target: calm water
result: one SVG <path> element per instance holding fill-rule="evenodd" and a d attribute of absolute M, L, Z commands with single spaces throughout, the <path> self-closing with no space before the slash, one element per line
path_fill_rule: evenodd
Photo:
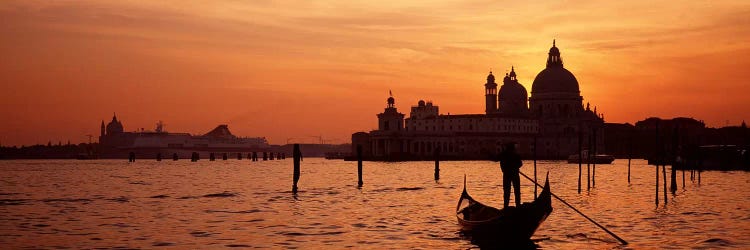
<path fill-rule="evenodd" d="M 301 191 L 295 199 L 291 193 L 292 160 L 257 162 L 232 160 L 208 162 L 138 160 L 135 164 L 120 160 L 81 161 L 69 160 L 0 161 L 0 243 L 6 248 L 157 248 L 161 247 L 188 248 L 245 247 L 252 248 L 334 248 L 463 249 L 476 247 L 460 235 L 454 212 L 464 174 L 468 176 L 468 190 L 477 199 L 491 205 L 502 206 L 502 193 L 499 166 L 492 162 L 441 162 L 441 180 L 434 182 L 432 162 L 381 163 L 364 162 L 364 188 L 356 189 L 356 163 L 309 158 L 302 163 Z M 690 180 L 687 172 L 685 187 L 678 171 L 679 190 L 664 205 L 662 192 L 659 207 L 654 204 L 655 169 L 641 161 L 633 161 L 631 184 L 627 183 L 627 160 L 616 160 L 613 165 L 601 165 L 596 168 L 596 187 L 586 192 L 584 164 L 583 193 L 577 194 L 577 165 L 560 162 L 538 162 L 540 177 L 549 170 L 551 190 L 632 244 L 622 247 L 611 237 L 554 199 L 554 211 L 533 237 L 541 248 L 553 249 L 744 248 L 750 248 L 750 172 L 703 172 L 701 183 Z M 532 200 L 534 190 L 531 183 L 522 179 L 523 199 Z M 526 162 L 522 170 L 531 175 L 533 169 L 531 162 Z"/>

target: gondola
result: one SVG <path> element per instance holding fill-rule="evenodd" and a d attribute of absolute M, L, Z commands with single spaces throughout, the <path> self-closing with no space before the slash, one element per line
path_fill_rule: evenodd
<path fill-rule="evenodd" d="M 461 226 L 463 231 L 475 238 L 479 236 L 492 239 L 495 243 L 510 244 L 522 242 L 530 242 L 531 237 L 537 229 L 545 220 L 553 210 L 551 203 L 551 193 L 548 180 L 546 180 L 543 190 L 537 198 L 532 202 L 524 203 L 517 207 L 510 206 L 509 208 L 499 209 L 485 205 L 473 199 L 466 190 L 466 179 L 464 179 L 464 188 L 458 203 L 456 213 L 458 222 Z"/>

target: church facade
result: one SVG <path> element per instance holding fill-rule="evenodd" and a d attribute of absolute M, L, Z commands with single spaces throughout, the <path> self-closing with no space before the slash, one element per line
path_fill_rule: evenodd
<path fill-rule="evenodd" d="M 524 158 L 531 158 L 534 154 L 541 159 L 563 159 L 579 151 L 579 141 L 584 149 L 597 144 L 597 152 L 603 152 L 603 137 L 601 132 L 604 122 L 603 116 L 590 109 L 588 104 L 584 107 L 577 79 L 571 72 L 564 68 L 560 52 L 554 42 L 549 51 L 546 66 L 536 77 L 533 83 L 530 98 L 524 86 L 519 83 L 514 68 L 502 79 L 502 85 L 498 85 L 491 71 L 487 77 L 484 86 L 485 114 L 440 114 L 438 105 L 420 100 L 411 109 L 408 117 L 398 111 L 392 96 L 387 99 L 387 105 L 383 113 L 378 114 L 378 129 L 368 132 L 357 132 L 352 135 L 352 152 L 357 152 L 356 147 L 361 146 L 365 158 L 375 160 L 408 160 L 431 159 L 438 151 L 442 159 L 489 159 L 495 156 L 505 144 L 513 143 Z"/>

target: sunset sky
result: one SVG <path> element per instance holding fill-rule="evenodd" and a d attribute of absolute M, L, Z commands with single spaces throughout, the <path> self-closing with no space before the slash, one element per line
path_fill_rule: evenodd
<path fill-rule="evenodd" d="M 668 118 L 683 116 L 704 120 L 709 127 L 737 125 L 750 116 L 750 1 L 455 1 L 451 0 L 347 1 L 24 1 L 3 0 L 0 4 L 0 142 L 4 146 L 66 141 L 85 142 L 88 134 L 98 136 L 100 121 L 108 122 L 115 111 L 127 131 L 154 128 L 157 121 L 163 120 L 168 131 L 202 134 L 221 124 L 228 124 L 235 135 L 267 137 L 272 144 L 318 142 L 313 136 L 321 136 L 329 143 L 348 143 L 353 132 L 371 130 L 377 126 L 376 113 L 382 112 L 391 89 L 398 109 L 404 114 L 421 99 L 434 101 L 442 113 L 484 113 L 483 85 L 489 69 L 501 76 L 514 65 L 520 82 L 530 91 L 533 78 L 543 69 L 552 40 L 556 39 L 566 67 L 577 76 L 584 99 L 604 113 L 606 122 L 631 123 L 653 116 Z"/>

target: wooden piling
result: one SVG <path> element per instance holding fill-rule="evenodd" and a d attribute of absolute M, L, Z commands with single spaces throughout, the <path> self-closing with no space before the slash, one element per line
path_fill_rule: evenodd
<path fill-rule="evenodd" d="M 242 154 L 243 153 L 239 152 L 237 154 L 237 160 L 242 160 Z"/>
<path fill-rule="evenodd" d="M 440 154 L 440 148 L 436 148 L 434 154 L 435 162 L 434 177 L 435 181 L 439 180 L 440 166 L 439 168 Z"/>
<path fill-rule="evenodd" d="M 209 161 L 215 161 L 215 155 L 214 153 L 210 153 L 209 156 Z"/>
<path fill-rule="evenodd" d="M 267 152 L 263 152 L 263 161 L 267 161 L 268 159 L 268 157 Z"/>
<path fill-rule="evenodd" d="M 292 192 L 296 194 L 298 190 L 298 186 L 297 186 L 300 176 L 300 164 L 302 160 L 302 154 L 300 150 L 299 144 L 294 144 L 293 151 L 294 160 L 293 163 L 294 168 L 293 171 L 293 183 Z"/>
<path fill-rule="evenodd" d="M 223 153 L 222 156 L 222 160 L 224 160 L 224 161 L 228 159 L 228 154 L 227 153 Z"/>
<path fill-rule="evenodd" d="M 597 144 L 597 130 L 595 127 L 593 130 L 593 154 L 594 159 L 592 163 L 592 187 L 595 187 L 595 182 L 596 164 Z"/>
<path fill-rule="evenodd" d="M 655 167 L 656 172 L 656 176 L 655 191 L 656 189 L 655 196 L 655 203 L 658 207 L 659 203 L 659 166 L 660 165 L 656 164 L 656 169 Z"/>
<path fill-rule="evenodd" d="M 174 160 L 172 161 L 177 161 L 178 159 L 179 158 L 177 153 L 173 153 L 172 159 Z"/>
<path fill-rule="evenodd" d="M 666 163 L 662 164 L 663 184 L 663 189 L 664 199 L 664 203 L 667 204 L 667 185 L 666 168 Z"/>
<path fill-rule="evenodd" d="M 192 152 L 191 157 L 191 162 L 197 162 L 199 159 L 199 154 L 196 152 Z"/>
<path fill-rule="evenodd" d="M 588 138 L 587 163 L 587 191 L 590 190 L 591 186 L 591 156 L 592 142 L 592 138 L 590 135 Z"/>
<path fill-rule="evenodd" d="M 362 175 L 363 169 L 363 160 L 362 149 L 362 145 L 357 145 L 357 158 L 358 166 L 357 164 L 358 174 L 358 187 L 362 187 L 363 183 Z"/>
<path fill-rule="evenodd" d="M 632 140 L 633 136 L 632 131 L 631 133 L 628 146 L 628 173 L 627 178 L 629 184 L 631 181 L 631 168 L 632 150 Z"/>
<path fill-rule="evenodd" d="M 162 159 L 162 154 L 161 153 L 157 153 L 156 157 L 156 161 L 161 161 Z"/>
<path fill-rule="evenodd" d="M 654 158 L 656 174 L 656 181 L 655 188 L 656 192 L 655 197 L 655 202 L 658 207 L 659 201 L 659 165 L 661 161 L 662 158 L 659 140 L 659 124 L 657 119 L 657 122 L 655 126 L 655 149 L 656 153 Z"/>
<path fill-rule="evenodd" d="M 534 145 L 533 156 L 534 176 L 534 182 L 537 183 L 537 149 L 536 151 L 537 143 L 537 137 L 535 135 L 534 139 L 534 142 L 533 147 Z M 537 185 L 534 185 L 534 198 L 535 200 L 538 196 L 538 189 Z"/>
<path fill-rule="evenodd" d="M 583 149 L 582 151 L 583 130 L 582 130 L 579 125 L 579 132 L 578 149 L 579 153 L 578 158 L 578 163 L 579 167 L 578 172 L 578 192 L 580 195 L 581 191 L 581 185 L 582 169 Z"/>
<path fill-rule="evenodd" d="M 673 130 L 672 137 L 672 154 L 670 158 L 672 161 L 671 167 L 670 190 L 673 195 L 675 194 L 677 189 L 676 174 L 676 168 L 683 167 L 680 165 L 682 160 L 681 161 L 680 155 L 681 155 L 679 143 L 679 126 L 675 125 Z"/>
<path fill-rule="evenodd" d="M 675 164 L 677 164 L 677 162 L 673 162 L 672 165 L 672 177 L 670 178 L 671 180 L 669 184 L 670 185 L 669 190 L 670 191 L 672 191 L 672 195 L 674 195 L 677 190 L 677 173 L 675 169 Z"/>

